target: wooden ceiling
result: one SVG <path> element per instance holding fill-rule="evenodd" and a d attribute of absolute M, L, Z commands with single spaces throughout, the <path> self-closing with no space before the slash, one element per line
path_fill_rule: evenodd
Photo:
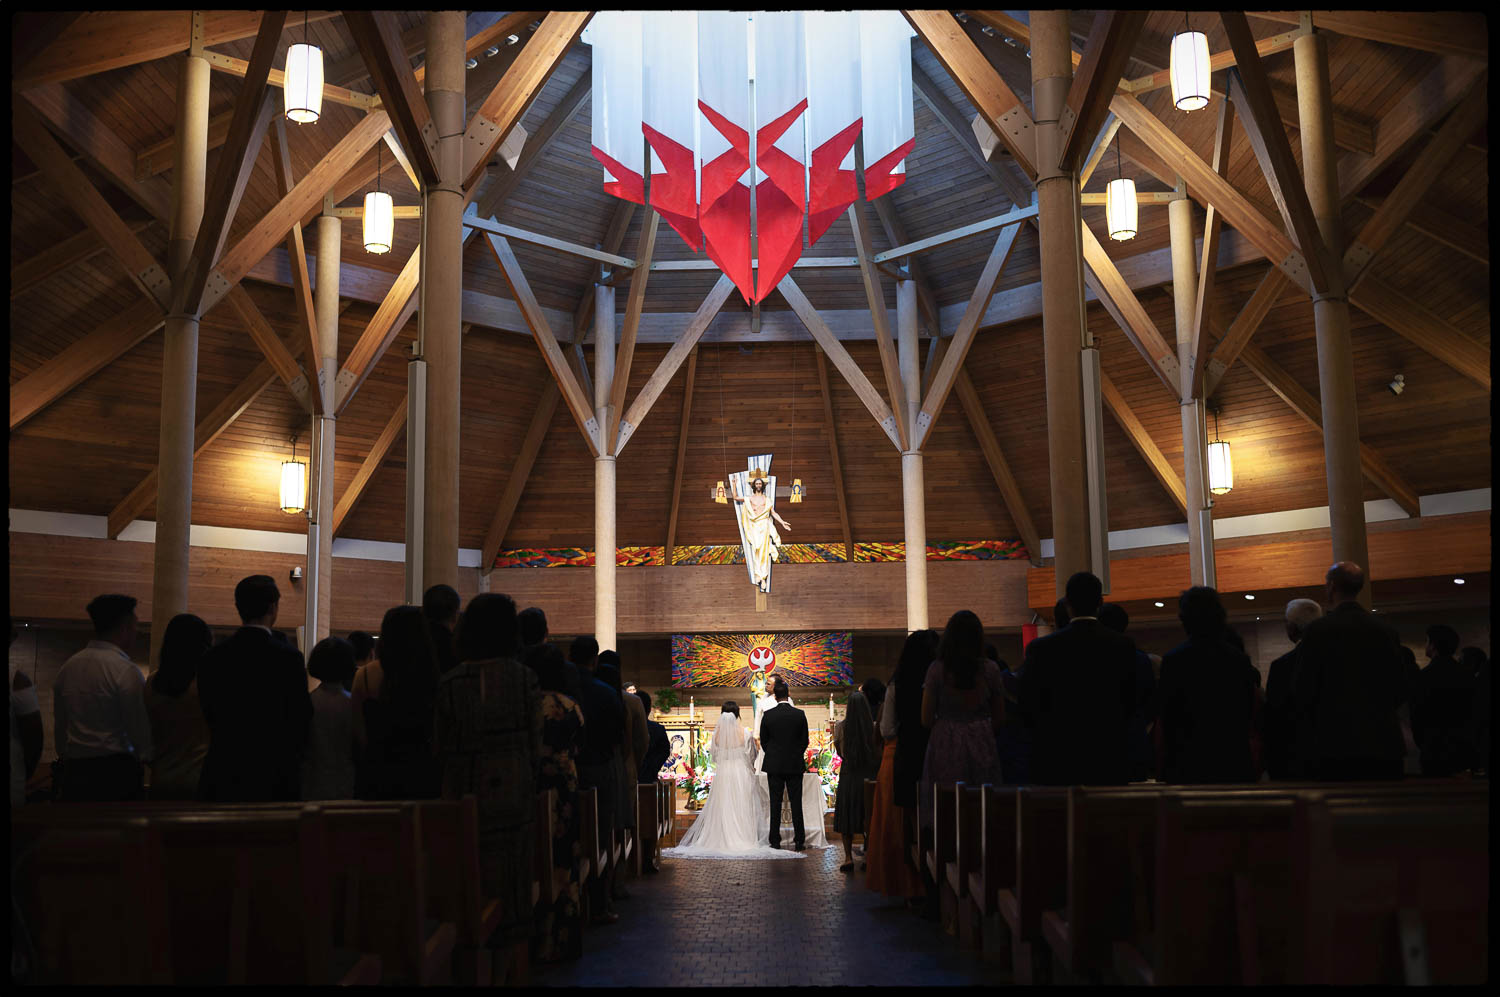
<path fill-rule="evenodd" d="M 829 370 L 833 427 L 827 424 L 811 337 L 750 343 L 710 341 L 700 345 L 691 400 L 680 371 L 620 457 L 618 541 L 623 545 L 664 543 L 682 405 L 692 405 L 676 543 L 724 543 L 736 536 L 732 519 L 706 491 L 750 453 L 774 451 L 776 473 L 806 482 L 808 501 L 787 510 L 793 541 L 832 541 L 842 536 L 829 465 L 829 432 L 836 432 L 854 540 L 894 540 L 902 537 L 899 456 L 844 380 Z M 10 432 L 10 507 L 107 515 L 155 468 L 162 338 L 153 334 Z M 1419 495 L 1490 486 L 1490 391 L 1356 307 L 1351 309 L 1361 438 Z M 158 259 L 166 254 L 166 220 L 148 207 L 164 204 L 173 171 L 158 168 L 173 129 L 181 53 L 19 91 L 49 122 L 89 179 Z M 139 291 L 110 252 L 62 253 L 62 244 L 93 238 L 19 148 L 13 145 L 10 385 L 139 302 Z M 1412 301 L 1489 350 L 1488 147 L 1483 127 L 1469 137 L 1374 264 L 1369 279 Z M 545 137 L 564 109 L 577 105 L 518 183 L 495 166 L 487 183 L 512 185 L 496 214 L 501 222 L 589 246 L 603 243 L 619 203 L 600 190 L 601 171 L 589 152 L 588 47 L 568 51 L 521 121 L 531 135 Z M 479 548 L 549 375 L 529 333 L 475 326 L 464 342 L 460 545 Z M 970 135 L 954 134 L 976 111 L 933 53 L 914 40 L 912 61 L 922 90 L 906 183 L 888 196 L 908 239 L 924 238 L 1010 209 L 1011 201 Z M 1326 504 L 1321 435 L 1241 359 L 1213 393 L 1221 436 L 1234 444 L 1235 490 L 1216 500 L 1216 516 L 1241 516 Z M 1109 376 L 1145 435 L 1133 440 L 1116 417 L 1105 418 L 1110 528 L 1119 530 L 1182 521 L 1168 492 L 1140 450 L 1154 447 L 1180 480 L 1182 453 L 1178 404 L 1097 302 L 1087 312 Z M 302 522 L 276 510 L 277 466 L 307 417 L 276 377 L 196 459 L 193 523 L 293 532 Z M 964 365 L 1041 537 L 1051 536 L 1040 318 L 1033 314 L 983 328 Z M 1338 140 L 1349 158 L 1374 154 L 1389 120 L 1469 63 L 1459 55 L 1328 33 Z M 957 396 L 949 398 L 926 449 L 928 532 L 933 540 L 1018 537 Z M 590 546 L 592 470 L 588 451 L 564 405 L 557 408 L 504 540 L 506 546 Z M 335 488 L 343 495 L 404 397 L 410 321 L 338 420 Z M 339 358 L 346 358 L 417 242 L 418 223 L 399 221 L 391 254 L 367 255 L 355 220 L 343 225 L 344 294 Z M 199 338 L 199 418 L 244 386 L 263 360 L 234 310 L 222 306 L 205 317 Z M 1300 289 L 1286 289 L 1254 335 L 1253 346 L 1315 399 L 1318 385 L 1311 303 Z M 342 526 L 340 536 L 400 542 L 404 529 L 404 431 Z M 571 314 L 592 287 L 594 265 L 583 259 L 515 241 L 515 252 L 542 306 Z M 920 257 L 938 306 L 964 305 L 992 246 L 993 234 L 949 243 Z M 294 175 L 302 176 L 362 117 L 359 109 L 326 103 L 319 123 L 286 127 Z M 716 271 L 653 272 L 644 307 L 651 313 L 691 313 L 717 280 Z M 279 248 L 246 291 L 288 343 L 298 316 Z M 1424 148 L 1420 139 L 1374 174 L 1345 206 L 1345 231 L 1354 236 Z M 342 16 L 314 13 L 308 30 L 354 90 L 372 90 Z M 857 270 L 797 270 L 797 281 L 819 310 L 867 308 Z M 1178 113 L 1165 88 L 1141 95 L 1142 103 L 1198 155 L 1210 160 L 1216 113 Z M 1228 328 L 1268 270 L 1263 259 L 1221 270 L 1212 312 L 1219 329 Z M 1238 129 L 1230 146 L 1228 181 L 1270 220 L 1279 216 L 1248 140 Z M 229 233 L 231 245 L 280 199 L 269 152 L 263 148 Z M 971 18 L 964 28 L 1016 93 L 1030 101 L 1025 43 L 1010 47 Z M 1132 79 L 1160 69 L 1179 14 L 1150 14 L 1126 73 Z M 1144 206 L 1137 238 L 1104 247 L 1120 265 L 1168 246 L 1166 207 Z M 489 250 L 474 239 L 464 258 L 465 293 L 512 298 Z M 1036 231 L 1024 224 L 996 288 L 1022 289 L 1038 281 Z M 1265 66 L 1299 159 L 1292 52 L 1267 55 Z M 1145 190 L 1163 190 L 1156 153 L 1123 128 L 1123 170 Z M 1135 292 L 1163 337 L 1174 340 L 1170 284 Z M 807 255 L 853 256 L 851 226 L 841 219 Z M 492 87 L 511 54 L 503 49 L 471 70 L 470 99 Z M 400 205 L 418 203 L 416 191 L 386 151 L 381 181 Z M 242 81 L 214 72 L 210 116 L 229 111 Z M 372 150 L 338 190 L 354 204 L 377 166 Z M 642 344 L 631 373 L 633 396 L 667 348 Z M 884 383 L 873 342 L 846 344 L 873 384 Z M 679 238 L 662 226 L 656 260 L 692 258 Z M 1216 15 L 1197 15 L 1215 53 L 1230 47 Z M 88 131 L 57 125 L 61 107 L 89 113 Z M 211 46 L 226 55 L 248 59 L 254 36 Z M 1111 153 L 1085 189 L 1100 191 L 1117 170 Z M 1295 27 L 1251 16 L 1257 39 Z M 422 12 L 401 12 L 400 27 L 420 40 Z M 876 251 L 894 244 L 866 206 Z M 1422 133 L 1435 132 L 1455 99 L 1429 114 Z M 643 221 L 638 210 L 621 243 L 630 253 Z M 1103 235 L 1103 208 L 1085 207 L 1084 221 Z M 1075 48 L 1086 43 L 1092 12 L 1079 13 Z M 290 16 L 281 47 L 302 39 L 302 24 Z M 1400 371 L 1407 385 L 1398 398 L 1385 385 Z M 787 307 L 777 294 L 764 304 L 769 315 Z M 120 180 L 121 163 L 147 181 Z M 895 307 L 895 283 L 883 281 L 888 306 Z M 471 32 L 496 15 L 471 14 Z M 1367 500 L 1386 495 L 1367 479 Z M 49 253 L 68 263 L 47 271 Z M 745 311 L 735 294 L 724 311 Z"/>

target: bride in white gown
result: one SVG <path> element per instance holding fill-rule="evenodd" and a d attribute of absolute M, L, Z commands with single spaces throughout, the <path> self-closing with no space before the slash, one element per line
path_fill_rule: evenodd
<path fill-rule="evenodd" d="M 733 702 L 720 715 L 711 743 L 711 755 L 715 768 L 714 779 L 703 809 L 676 847 L 662 850 L 664 856 L 682 858 L 796 859 L 804 856 L 799 852 L 769 848 L 765 841 L 765 819 L 763 807 L 757 806 L 754 743 L 741 725 Z"/>

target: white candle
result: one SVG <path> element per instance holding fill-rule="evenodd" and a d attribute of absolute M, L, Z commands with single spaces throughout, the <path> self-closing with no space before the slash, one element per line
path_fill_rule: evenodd
<path fill-rule="evenodd" d="M 829 711 L 831 719 L 834 715 L 834 703 L 832 694 L 830 692 L 829 701 Z"/>
<path fill-rule="evenodd" d="M 689 721 L 693 720 L 695 715 L 694 699 L 691 695 L 690 700 Z"/>

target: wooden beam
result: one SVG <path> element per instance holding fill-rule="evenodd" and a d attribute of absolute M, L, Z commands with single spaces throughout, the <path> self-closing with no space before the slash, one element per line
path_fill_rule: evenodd
<path fill-rule="evenodd" d="M 550 75 L 591 17 L 593 12 L 571 12 L 553 11 L 548 13 L 524 49 L 468 123 L 464 141 L 464 162 L 462 187 L 468 188 L 478 179 L 494 150 L 520 119 L 525 108 Z"/>
<path fill-rule="evenodd" d="M 955 387 L 971 430 L 974 434 L 991 472 L 1006 509 L 1026 546 L 1029 559 L 1033 565 L 1041 565 L 1041 542 L 1038 531 L 992 429 L 980 399 L 966 371 L 960 370 Z"/>
<path fill-rule="evenodd" d="M 195 428 L 194 445 L 195 460 L 277 380 L 277 374 L 269 362 L 262 361 L 212 410 L 200 418 Z M 114 540 L 132 522 L 151 512 L 156 499 L 158 486 L 158 468 L 154 468 L 107 515 L 107 536 Z"/>
<path fill-rule="evenodd" d="M 1151 368 L 1176 398 L 1180 399 L 1180 373 L 1175 347 L 1168 344 L 1112 260 L 1092 232 L 1086 221 L 1081 226 L 1085 280 Z"/>
<path fill-rule="evenodd" d="M 321 206 L 324 197 L 380 139 L 391 123 L 385 111 L 372 111 L 359 122 L 273 207 L 242 236 L 219 260 L 216 272 L 226 287 L 236 283 L 279 242 L 283 241 L 293 225 Z M 211 287 L 205 297 L 205 311 L 212 306 L 215 290 Z"/>
<path fill-rule="evenodd" d="M 923 400 L 913 432 L 914 449 L 921 449 L 929 438 L 980 326 L 983 315 L 995 291 L 995 286 L 1010 254 L 1020 229 L 1019 223 L 1002 229 L 971 294 L 964 313 L 956 328 L 950 345 L 937 370 Z"/>
<path fill-rule="evenodd" d="M 703 333 L 718 313 L 734 288 L 733 280 L 722 274 L 698 309 L 690 319 L 681 335 L 676 339 L 625 413 L 622 419 L 616 453 L 622 452 L 625 445 L 650 411 L 685 359 L 694 353 Z"/>
<path fill-rule="evenodd" d="M 1185 397 L 1202 398 L 1211 347 L 1208 341 L 1209 315 L 1217 270 L 1218 252 L 1222 223 L 1222 219 L 1214 207 L 1210 204 L 1206 210 L 1203 241 L 1198 273 L 1199 278 L 1194 307 L 1194 325 L 1191 335 L 1189 382 L 1184 393 Z M 1234 112 L 1232 101 L 1220 101 L 1213 152 L 1213 170 L 1222 177 L 1227 177 Z"/>
<path fill-rule="evenodd" d="M 698 347 L 694 346 L 688 357 L 677 447 L 674 467 L 669 516 L 664 551 L 664 565 L 671 566 L 674 561 L 674 552 L 683 481 L 686 465 L 686 450 L 691 424 L 692 403 L 695 385 Z"/>
<path fill-rule="evenodd" d="M 1069 89 L 1061 128 L 1063 145 L 1058 168 L 1072 172 L 1084 158 L 1088 143 L 1092 141 L 1109 112 L 1109 101 L 1119 82 L 1133 47 L 1144 25 L 1146 12 L 1142 10 L 1113 11 L 1105 10 L 1097 14 L 1084 52 Z"/>
<path fill-rule="evenodd" d="M 1215 206 L 1227 222 L 1305 289 L 1310 289 L 1307 265 L 1302 254 L 1279 227 L 1265 218 L 1248 200 L 1221 177 L 1149 110 L 1131 96 L 1118 94 L 1111 101 L 1112 109 L 1128 128 L 1151 147 L 1187 182 L 1189 193 Z"/>
<path fill-rule="evenodd" d="M 1258 347 L 1247 345 L 1242 352 L 1245 363 L 1268 387 L 1302 418 L 1322 432 L 1321 407 L 1318 399 L 1299 385 L 1286 371 L 1276 364 Z M 1418 495 L 1383 458 L 1367 444 L 1362 442 L 1359 446 L 1363 473 L 1411 516 L 1420 516 L 1420 504 Z"/>
<path fill-rule="evenodd" d="M 228 303 L 240 318 L 249 333 L 250 337 L 280 379 L 284 382 L 303 405 L 308 406 L 307 386 L 300 367 L 291 352 L 281 340 L 243 286 L 235 286 L 227 296 Z M 302 381 L 300 395 L 296 383 Z"/>
<path fill-rule="evenodd" d="M 335 371 L 322 372 L 319 354 L 319 335 L 302 227 L 299 221 L 293 223 L 286 242 L 286 249 L 291 271 L 292 289 L 298 312 L 297 338 L 301 341 L 303 355 L 307 358 L 309 371 L 308 392 L 312 413 L 324 413 L 333 400 L 327 396 Z M 278 116 L 270 136 L 272 147 L 272 162 L 279 196 L 286 197 L 295 185 L 285 133 L 285 118 Z"/>
<path fill-rule="evenodd" d="M 418 176 L 429 186 L 441 182 L 436 156 L 436 131 L 420 86 L 410 70 L 407 58 L 401 48 L 400 32 L 391 11 L 350 10 L 344 12 L 345 23 L 356 42 L 401 142 Z"/>
<path fill-rule="evenodd" d="M 1228 73 L 1228 92 L 1240 111 L 1241 123 L 1260 164 L 1272 196 L 1282 216 L 1288 233 L 1292 234 L 1304 258 L 1313 288 L 1322 293 L 1334 293 L 1343 289 L 1338 261 L 1332 257 L 1323 240 L 1307 194 L 1306 187 L 1272 96 L 1269 81 L 1254 45 L 1254 39 L 1244 13 L 1229 11 L 1220 15 L 1239 64 Z"/>
<path fill-rule="evenodd" d="M 420 246 L 409 257 L 339 371 L 334 391 L 334 411 L 336 415 L 344 411 L 365 379 L 378 363 L 417 308 L 420 273 Z"/>
<path fill-rule="evenodd" d="M 324 101 L 365 111 L 382 105 L 381 98 L 325 82 L 321 92 Z M 201 54 L 211 69 L 244 78 L 249 70 L 249 62 L 218 52 L 204 49 Z M 278 89 L 285 89 L 285 72 L 273 67 L 268 76 L 267 84 Z M 211 144 L 210 148 L 216 147 L 220 143 Z"/>
<path fill-rule="evenodd" d="M 1360 283 L 1349 295 L 1350 303 L 1464 376 L 1483 386 L 1487 391 L 1491 389 L 1490 348 L 1474 340 L 1428 309 L 1380 281 L 1367 281 Z"/>
<path fill-rule="evenodd" d="M 92 229 L 100 241 L 117 259 L 140 290 L 160 308 L 165 308 L 170 293 L 170 281 L 166 272 L 56 141 L 27 103 L 19 97 L 13 97 L 13 136 L 16 143 L 39 167 L 59 198 Z"/>
<path fill-rule="evenodd" d="M 1473 133 L 1483 126 L 1487 118 L 1487 73 L 1483 73 L 1434 138 L 1427 142 L 1416 159 L 1348 247 L 1343 260 L 1344 275 L 1349 288 L 1355 287 L 1367 272 L 1371 261 L 1413 213 L 1418 203 L 1443 173 L 1454 156 Z"/>
<path fill-rule="evenodd" d="M 14 300 L 51 276 L 85 262 L 108 250 L 91 226 L 75 235 L 55 244 L 36 254 L 14 262 L 11 269 L 10 298 Z M 155 223 L 151 219 L 125 222 L 129 229 L 136 236 Z"/>
<path fill-rule="evenodd" d="M 967 120 L 920 67 L 914 59 L 911 66 L 914 94 L 926 104 L 959 145 L 979 166 L 984 172 L 993 178 L 1014 205 L 1025 205 L 1032 201 L 1032 193 L 1027 184 L 998 159 L 990 160 L 978 146 L 974 133 Z"/>
<path fill-rule="evenodd" d="M 631 277 L 625 315 L 617 348 L 610 394 L 610 425 L 604 428 L 603 448 L 610 453 L 617 452 L 621 421 L 625 407 L 625 400 L 650 271 L 650 264 L 654 251 L 660 217 L 655 211 L 648 208 L 647 215 L 639 236 L 636 255 L 637 265 Z"/>
<path fill-rule="evenodd" d="M 825 425 L 829 446 L 829 463 L 833 480 L 843 539 L 845 547 L 845 561 L 852 563 L 855 559 L 855 550 L 852 538 L 852 531 L 842 473 L 842 467 L 837 438 L 837 422 L 834 416 L 826 361 L 823 350 L 815 346 L 814 351 L 818 373 Z"/>
<path fill-rule="evenodd" d="M 496 207 L 481 215 L 487 217 L 497 215 L 499 205 L 503 204 L 520 184 L 562 131 L 590 99 L 592 90 L 591 72 L 587 71 L 563 97 L 535 133 L 529 137 L 514 170 L 502 165 L 485 196 L 496 198 Z"/>
<path fill-rule="evenodd" d="M 1203 396 L 1211 395 L 1290 283 L 1284 272 L 1272 266 L 1268 270 L 1227 331 L 1217 342 L 1209 358 Z M 1212 328 L 1212 315 L 1205 315 L 1206 319 Z"/>
<path fill-rule="evenodd" d="M 1406 226 L 1470 258 L 1486 267 L 1490 265 L 1489 239 L 1487 230 L 1429 204 L 1422 205 L 1422 210 L 1406 219 Z M 1383 201 L 1367 198 L 1358 198 L 1360 203 L 1373 210 L 1378 210 Z"/>
<path fill-rule="evenodd" d="M 1443 12 L 1424 10 L 1419 12 L 1369 11 L 1313 11 L 1313 27 L 1352 37 L 1430 52 L 1488 61 L 1488 26 L 1485 16 L 1478 12 Z M 1279 23 L 1300 24 L 1302 11 L 1255 11 L 1254 16 Z"/>
<path fill-rule="evenodd" d="M 486 233 L 485 238 L 521 312 L 541 351 L 545 362 L 562 391 L 563 397 L 593 456 L 600 455 L 599 429 L 590 404 L 563 357 L 555 336 L 521 269 L 512 249 L 504 237 Z"/>
<path fill-rule="evenodd" d="M 917 282 L 919 311 L 932 336 L 942 336 L 939 309 L 919 259 L 908 258 L 908 265 L 912 279 Z M 881 197 L 870 203 L 891 245 L 900 245 L 909 242 L 906 232 L 892 198 Z"/>
<path fill-rule="evenodd" d="M 903 10 L 905 16 L 1006 147 L 1028 177 L 1036 178 L 1034 122 L 1021 101 L 970 39 L 950 13 L 944 10 Z"/>
<path fill-rule="evenodd" d="M 120 313 L 108 317 L 101 325 L 74 342 L 30 373 L 10 386 L 10 428 L 12 432 L 20 425 L 149 336 L 164 325 L 163 313 L 155 302 L 141 301 Z"/>
<path fill-rule="evenodd" d="M 617 253 L 622 245 L 637 206 L 632 202 L 618 198 L 600 248 L 604 252 Z M 585 288 L 574 311 L 573 328 L 573 343 L 581 343 L 589 325 L 592 314 L 594 302 L 593 287 L 590 285 Z"/>
<path fill-rule="evenodd" d="M 263 19 L 261 11 L 179 10 L 173 11 L 112 9 L 90 12 L 72 23 L 60 37 L 26 67 L 21 75 L 13 77 L 13 91 L 28 89 L 42 84 L 60 82 L 161 59 L 189 49 L 194 33 L 194 16 L 200 17 L 202 46 L 219 45 L 256 35 Z M 334 12 L 320 12 L 309 19 L 320 21 L 336 16 Z"/>
<path fill-rule="evenodd" d="M 496 556 L 503 542 L 556 409 L 560 394 L 556 383 L 550 380 L 544 387 L 542 396 L 533 412 L 527 433 L 513 462 L 502 493 L 482 543 L 480 570 L 487 575 L 492 570 Z"/>
<path fill-rule="evenodd" d="M 637 261 L 625 257 L 596 250 L 590 247 L 501 223 L 480 215 L 476 206 L 471 208 L 462 216 L 463 225 L 488 233 L 530 244 L 542 246 L 611 266 L 631 270 L 635 269 Z"/>
<path fill-rule="evenodd" d="M 1023 43 L 1028 49 L 1030 45 L 1030 35 L 1029 24 L 1011 17 L 1003 11 L 991 10 L 964 10 L 965 14 L 982 24 L 1001 32 L 1003 36 L 1011 38 Z M 1080 65 L 1083 57 L 1081 53 L 1075 50 L 1070 54 L 1075 71 Z"/>
<path fill-rule="evenodd" d="M 1079 186 L 1080 190 L 1086 187 L 1121 125 L 1120 119 L 1111 112 L 1106 117 L 1079 171 Z"/>
<path fill-rule="evenodd" d="M 1174 201 L 1186 199 L 1186 194 L 1173 191 L 1143 191 L 1137 190 L 1136 201 L 1139 206 L 1150 206 L 1168 204 Z M 1107 192 L 1080 193 L 1080 203 L 1084 206 L 1106 206 L 1108 202 Z"/>
<path fill-rule="evenodd" d="M 1168 87 L 1171 83 L 1169 67 L 1162 67 L 1143 77 L 1122 82 L 1119 89 L 1137 96 Z M 1296 38 L 1302 32 L 1298 30 L 1285 32 L 1256 41 L 1256 51 L 1263 58 L 1292 48 Z M 1221 72 L 1238 64 L 1235 51 L 1225 50 L 1211 55 L 1209 60 L 1210 74 Z"/>
<path fill-rule="evenodd" d="M 873 332 L 890 404 L 896 419 L 896 430 L 902 451 L 916 448 L 912 427 L 908 426 L 907 401 L 903 387 L 896 352 L 896 347 L 890 327 L 884 293 L 880 281 L 880 275 L 871 259 L 872 251 L 869 231 L 861 211 L 861 203 L 857 201 L 847 210 L 867 303 L 870 310 Z"/>
<path fill-rule="evenodd" d="M 1173 501 L 1178 510 L 1186 516 L 1186 495 L 1183 483 L 1111 380 L 1101 372 L 1101 395 L 1111 414 Z"/>
<path fill-rule="evenodd" d="M 1347 155 L 1340 160 L 1338 169 L 1340 195 L 1345 200 L 1355 197 L 1395 159 L 1403 154 L 1414 142 L 1424 139 L 1431 127 L 1463 98 L 1474 82 L 1486 69 L 1487 63 L 1452 57 L 1446 59 L 1420 80 L 1382 117 L 1377 126 L 1376 152 L 1369 155 L 1357 154 Z"/>
<path fill-rule="evenodd" d="M 368 485 L 394 445 L 397 438 L 406 426 L 408 418 L 408 397 L 403 395 L 371 449 L 367 454 L 349 485 L 339 497 L 335 505 L 332 528 L 334 536 L 338 536 L 345 521 L 359 501 Z"/>
<path fill-rule="evenodd" d="M 872 259 L 877 263 L 898 260 L 942 245 L 1035 218 L 1038 212 L 1038 206 L 1034 203 L 1019 207 L 1014 207 L 1002 214 L 970 223 L 961 227 L 911 242 L 894 246 L 892 249 L 873 254 Z"/>

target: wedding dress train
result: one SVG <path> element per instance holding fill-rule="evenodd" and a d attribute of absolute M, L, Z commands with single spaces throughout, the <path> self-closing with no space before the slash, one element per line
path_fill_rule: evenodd
<path fill-rule="evenodd" d="M 795 851 L 769 848 L 764 839 L 766 831 L 765 809 L 758 804 L 756 774 L 753 768 L 754 745 L 733 713 L 721 713 L 711 744 L 711 755 L 715 768 L 713 780 L 704 807 L 676 847 L 663 849 L 664 857 L 687 858 L 792 859 L 804 857 Z"/>

